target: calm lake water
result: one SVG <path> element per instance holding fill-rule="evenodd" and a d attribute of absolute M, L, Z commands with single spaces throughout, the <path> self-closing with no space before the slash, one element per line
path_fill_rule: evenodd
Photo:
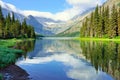
<path fill-rule="evenodd" d="M 17 43 L 19 44 L 15 47 L 23 49 L 25 51 L 24 55 L 20 58 L 18 60 L 16 63 L 16 65 L 20 67 L 27 72 L 30 76 L 31 80 L 120 80 L 120 44 L 115 42 L 103 42 L 85 41 L 75 41 L 69 38 L 61 38 L 63 39 L 57 38 L 42 38 L 44 39 L 39 39 L 35 41 L 27 41 L 19 43 Z"/>

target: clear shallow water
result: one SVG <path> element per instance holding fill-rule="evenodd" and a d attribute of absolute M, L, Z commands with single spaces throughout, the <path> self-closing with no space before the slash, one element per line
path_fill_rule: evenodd
<path fill-rule="evenodd" d="M 115 77 L 117 80 L 119 75 L 118 73 L 119 72 L 115 72 L 118 68 L 115 67 L 118 65 L 115 65 L 114 72 L 113 71 L 112 69 L 113 69 L 109 62 L 114 58 L 107 56 L 108 54 L 109 55 L 106 51 L 106 49 L 109 47 L 104 47 L 105 45 L 104 43 L 92 42 L 85 41 L 81 42 L 72 40 L 67 38 L 68 39 L 55 39 L 45 38 L 41 40 L 36 40 L 36 42 L 30 43 L 29 41 L 24 48 L 27 54 L 23 55 L 23 57 L 19 59 L 16 63 L 16 65 L 17 65 L 26 71 L 30 76 L 31 79 L 32 77 L 32 80 L 115 80 Z M 110 45 L 114 46 L 116 44 L 114 43 Z M 26 42 L 25 42 L 21 45 L 25 45 Z M 114 76 L 115 73 L 117 73 L 118 75 L 118 76 L 116 75 Z M 111 56 L 114 51 L 110 53 Z M 110 49 L 111 52 L 114 49 Z M 106 56 L 109 57 L 106 60 Z M 36 44 L 34 45 L 33 43 L 34 43 Z M 29 48 L 31 49 L 26 49 Z M 108 44 L 107 42 L 106 44 Z"/>

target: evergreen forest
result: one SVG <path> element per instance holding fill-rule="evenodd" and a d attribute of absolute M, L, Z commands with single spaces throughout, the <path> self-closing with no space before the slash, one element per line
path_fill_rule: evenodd
<path fill-rule="evenodd" d="M 109 6 L 106 7 L 102 6 L 104 7 L 99 7 L 98 4 L 95 10 L 96 11 L 93 11 L 89 17 L 85 17 L 87 18 L 83 21 L 82 26 L 80 32 L 81 37 L 90 37 L 105 38 L 115 38 L 120 36 L 120 8 L 119 8 L 114 5 L 113 4 L 112 8 L 109 8 Z"/>
<path fill-rule="evenodd" d="M 8 14 L 5 18 L 2 13 L 2 9 L 0 6 L 0 39 L 4 39 L 19 38 L 35 38 L 35 33 L 34 29 L 31 25 L 27 25 L 25 18 L 23 22 L 19 22 L 21 21 L 15 19 L 14 13 L 10 14 L 9 12 Z"/>

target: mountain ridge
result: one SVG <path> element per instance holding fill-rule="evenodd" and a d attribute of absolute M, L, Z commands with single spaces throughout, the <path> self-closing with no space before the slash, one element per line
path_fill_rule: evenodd
<path fill-rule="evenodd" d="M 71 20 L 72 21 L 69 25 L 69 28 L 60 33 L 57 34 L 57 36 L 63 37 L 64 36 L 71 37 L 71 36 L 72 35 L 72 37 L 78 37 L 80 36 L 80 29 L 82 25 L 81 22 L 82 24 L 82 20 L 84 20 L 84 18 L 88 16 L 89 14 L 90 16 L 90 14 L 94 9 L 95 8 L 91 8 L 89 9 L 84 12 L 83 13 L 83 14 L 78 15 Z M 70 35 L 68 35 L 68 34 L 72 34 Z M 75 34 L 75 35 L 74 36 L 74 34 Z"/>
<path fill-rule="evenodd" d="M 90 17 L 91 12 L 93 12 L 95 8 L 92 10 L 91 10 L 87 13 L 82 16 L 80 16 L 73 22 L 76 22 L 76 24 L 75 24 L 68 29 L 56 35 L 61 36 L 67 36 L 68 35 L 70 38 L 71 36 L 71 35 L 76 37 L 79 37 L 80 35 L 80 28 L 82 27 L 82 23 L 85 19 L 86 17 Z M 119 8 L 120 6 L 120 0 L 108 0 L 102 5 L 100 6 L 103 7 L 104 6 L 105 7 L 109 6 L 110 8 L 111 9 L 114 4 Z M 76 33 L 79 33 L 77 35 L 73 35 Z M 67 34 L 72 34 L 70 35 Z"/>
<path fill-rule="evenodd" d="M 77 15 L 70 20 L 69 20 L 66 22 L 58 20 L 54 20 L 51 18 L 43 17 L 33 16 L 31 15 L 27 16 L 23 13 L 21 13 L 23 12 L 15 7 L 15 6 L 8 3 L 6 3 L 0 0 L 0 5 L 2 6 L 4 15 L 6 17 L 7 14 L 13 12 L 15 13 L 15 18 L 20 20 L 22 22 L 24 19 L 25 18 L 27 22 L 27 24 L 29 24 L 33 26 L 36 32 L 36 33 L 44 35 L 49 35 L 47 36 L 55 35 L 61 33 L 67 33 L 71 32 L 66 30 L 72 30 L 70 31 L 75 32 L 75 28 L 77 31 L 77 33 L 80 29 L 80 27 L 78 26 L 82 25 L 78 22 L 81 22 L 88 14 L 89 16 L 89 13 L 95 8 L 93 7 L 90 9 L 86 10 L 82 13 L 81 13 L 78 15 Z"/>
<path fill-rule="evenodd" d="M 18 9 L 13 5 L 12 5 L 8 3 L 6 3 L 0 0 L 0 4 L 2 8 L 2 11 L 5 18 L 8 14 L 9 13 L 12 15 L 13 12 L 15 16 L 15 19 L 17 19 L 21 22 L 23 22 L 24 19 L 26 19 L 27 24 L 32 25 L 34 27 L 35 31 L 37 34 L 48 35 L 52 35 L 55 34 L 45 28 L 44 27 L 48 26 L 44 23 L 49 22 L 51 22 L 58 23 L 62 21 L 56 21 L 52 19 L 43 17 L 39 17 L 33 16 L 32 15 L 26 16 Z"/>

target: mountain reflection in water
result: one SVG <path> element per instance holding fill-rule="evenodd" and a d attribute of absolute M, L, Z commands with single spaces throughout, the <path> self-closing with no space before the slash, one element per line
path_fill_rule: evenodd
<path fill-rule="evenodd" d="M 63 40 L 55 39 L 44 39 L 40 40 L 36 40 L 35 42 L 35 45 L 32 51 L 27 52 L 27 55 L 19 59 L 16 64 L 22 68 L 27 71 L 27 72 L 33 80 L 75 80 L 115 80 L 113 79 L 119 80 L 119 65 L 120 61 L 119 50 L 120 44 L 113 42 L 103 42 L 85 41 L 76 41 L 69 39 L 66 40 L 62 39 Z"/>

